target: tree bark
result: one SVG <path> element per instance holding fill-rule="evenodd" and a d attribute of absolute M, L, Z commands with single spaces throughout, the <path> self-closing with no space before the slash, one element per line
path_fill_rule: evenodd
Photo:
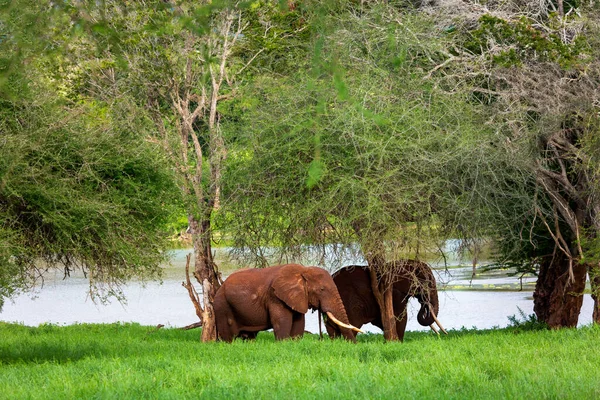
<path fill-rule="evenodd" d="M 220 286 L 220 279 L 216 264 L 214 263 L 211 245 L 211 236 L 210 217 L 211 213 L 209 211 L 203 221 L 199 221 L 192 215 L 188 215 L 188 221 L 192 232 L 195 257 L 194 275 L 196 279 L 200 284 L 202 288 L 202 331 L 201 340 L 204 342 L 217 340 L 217 336 L 215 316 L 213 306 L 213 302 L 216 292 Z"/>
<path fill-rule="evenodd" d="M 544 322 L 551 328 L 555 329 L 563 327 L 576 327 L 583 300 L 587 270 L 586 266 L 575 262 L 572 267 L 573 271 L 571 279 L 569 271 L 569 259 L 558 251 L 553 257 L 549 257 L 542 262 L 534 294 L 534 311 L 538 319 Z"/>
<path fill-rule="evenodd" d="M 214 311 L 213 304 L 214 295 L 216 292 L 213 285 L 211 285 L 207 278 L 202 283 L 203 288 L 204 310 L 203 317 L 202 319 L 203 323 L 201 339 L 202 342 L 208 342 L 217 340 L 216 320 Z"/>
<path fill-rule="evenodd" d="M 557 0 L 558 8 L 558 12 L 560 17 L 564 17 L 565 13 L 564 12 L 564 4 L 563 0 Z"/>
<path fill-rule="evenodd" d="M 589 266 L 589 273 L 592 295 L 594 301 L 593 312 L 593 322 L 600 325 L 600 263 L 598 263 Z"/>
<path fill-rule="evenodd" d="M 396 327 L 396 319 L 394 314 L 393 301 L 393 292 L 391 283 L 389 283 L 385 289 L 383 293 L 384 301 L 384 305 L 381 311 L 382 322 L 384 330 L 384 337 L 386 341 L 400 341 Z M 392 281 L 388 279 L 384 279 L 384 281 Z"/>
<path fill-rule="evenodd" d="M 393 298 L 392 281 L 387 275 L 385 269 L 385 263 L 382 256 L 374 256 L 369 261 L 369 272 L 371 279 L 371 286 L 379 307 L 385 341 L 399 341 L 399 338 L 396 327 L 396 320 L 393 307 Z"/>

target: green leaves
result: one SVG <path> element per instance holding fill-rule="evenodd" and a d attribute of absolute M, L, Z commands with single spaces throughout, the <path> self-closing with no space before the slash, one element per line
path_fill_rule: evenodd
<path fill-rule="evenodd" d="M 312 58 L 311 70 L 292 70 L 286 75 L 265 73 L 248 88 L 245 97 L 261 99 L 251 109 L 245 108 L 237 136 L 248 138 L 241 143 L 253 143 L 253 156 L 237 163 L 229 169 L 225 190 L 229 200 L 223 211 L 230 214 L 226 228 L 237 247 L 257 249 L 261 246 L 276 244 L 282 246 L 281 251 L 297 252 L 299 244 L 337 242 L 347 244 L 359 242 L 367 248 L 382 241 L 398 255 L 432 243 L 461 224 L 484 230 L 489 226 L 489 214 L 481 199 L 468 195 L 475 187 L 481 194 L 507 176 L 492 180 L 504 158 L 488 144 L 495 141 L 493 132 L 484 125 L 476 105 L 469 104 L 463 93 L 450 94 L 439 91 L 434 83 L 423 78 L 422 55 L 437 54 L 440 44 L 434 40 L 418 40 L 428 30 L 421 16 L 403 15 L 402 22 L 413 31 L 412 36 L 397 27 L 395 11 L 387 9 L 382 14 L 372 10 L 358 19 L 353 15 L 320 16 L 321 29 L 314 39 L 312 48 L 306 54 Z M 403 61 L 391 62 L 399 53 Z M 260 223 L 251 223 L 247 219 L 259 219 Z M 356 234 L 356 226 L 361 226 L 359 238 Z"/>
<path fill-rule="evenodd" d="M 465 47 L 470 51 L 476 54 L 489 51 L 488 46 L 490 41 L 505 48 L 498 53 L 492 55 L 493 61 L 497 64 L 504 67 L 519 66 L 523 61 L 534 60 L 556 62 L 563 67 L 572 67 L 581 63 L 590 49 L 580 35 L 571 43 L 565 43 L 559 35 L 559 30 L 547 32 L 537 28 L 537 22 L 524 16 L 512 21 L 490 15 L 484 15 L 479 20 L 480 24 L 478 28 L 471 32 L 472 39 L 466 42 Z"/>
<path fill-rule="evenodd" d="M 173 179 L 165 161 L 156 147 L 142 139 L 143 132 L 151 128 L 142 112 L 122 104 L 107 110 L 103 104 L 90 103 L 69 107 L 38 82 L 35 87 L 36 101 L 25 98 L 18 102 L 0 102 L 0 129 L 2 133 L 0 155 L 0 297 L 9 295 L 30 285 L 40 262 L 47 268 L 63 265 L 71 267 L 79 266 L 87 271 L 93 295 L 100 298 L 111 293 L 119 294 L 119 284 L 132 277 L 155 278 L 160 274 L 160 264 L 166 257 L 161 251 L 166 245 L 164 228 L 172 210 L 174 186 Z"/>
<path fill-rule="evenodd" d="M 322 161 L 318 159 L 314 159 L 310 164 L 308 170 L 308 176 L 306 180 L 306 186 L 310 189 L 317 185 L 322 178 L 325 173 L 325 165 Z"/>

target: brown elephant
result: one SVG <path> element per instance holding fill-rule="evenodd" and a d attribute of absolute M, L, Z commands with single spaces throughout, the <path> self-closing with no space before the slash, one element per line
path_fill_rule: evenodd
<path fill-rule="evenodd" d="M 435 321 L 445 334 L 446 332 L 437 319 L 439 304 L 435 278 L 430 267 L 425 263 L 414 260 L 402 260 L 389 263 L 387 267 L 395 272 L 396 279 L 393 285 L 393 300 L 394 314 L 397 320 L 396 327 L 399 340 L 403 340 L 407 322 L 407 305 L 410 297 L 416 297 L 421 304 L 417 317 L 418 322 L 424 326 L 429 326 L 435 331 L 432 325 Z M 380 309 L 372 290 L 370 274 L 366 266 L 346 266 L 333 274 L 333 279 L 338 289 L 348 316 L 350 324 L 360 328 L 364 323 L 371 323 L 383 330 Z M 328 320 L 326 327 L 330 336 L 337 337 L 337 332 Z"/>
<path fill-rule="evenodd" d="M 277 340 L 303 336 L 305 323 L 305 314 L 309 308 L 328 314 L 329 320 L 336 321 L 337 325 L 332 324 L 331 331 L 355 342 L 355 337 L 351 330 L 359 330 L 348 324 L 348 318 L 336 286 L 328 272 L 318 267 L 306 267 L 295 263 L 259 269 L 248 269 L 237 271 L 230 275 L 216 293 L 214 302 L 217 330 L 220 340 L 230 342 L 237 337 L 252 338 L 256 336 L 256 332 L 272 328 Z"/>

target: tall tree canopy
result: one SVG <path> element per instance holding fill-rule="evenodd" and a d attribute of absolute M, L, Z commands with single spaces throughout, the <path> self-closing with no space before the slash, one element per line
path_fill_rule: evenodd
<path fill-rule="evenodd" d="M 586 284 L 586 273 L 590 274 L 593 296 L 595 300 L 594 321 L 599 322 L 598 285 L 598 252 L 600 227 L 598 182 L 600 163 L 597 140 L 600 126 L 598 116 L 600 73 L 600 55 L 598 48 L 600 29 L 597 6 L 580 2 L 559 2 L 559 7 L 553 11 L 551 1 L 522 11 L 502 4 L 477 16 L 477 27 L 464 32 L 464 40 L 440 71 L 450 85 L 466 87 L 481 98 L 488 110 L 491 123 L 498 127 L 509 143 L 506 149 L 525 162 L 527 172 L 531 177 L 530 197 L 534 200 L 526 223 L 512 226 L 520 235 L 504 236 L 505 259 L 531 265 L 539 274 L 534 297 L 534 310 L 538 318 L 552 327 L 576 326 Z M 541 5 L 551 8 L 535 8 Z"/>
<path fill-rule="evenodd" d="M 486 122 L 486 108 L 467 91 L 450 94 L 430 72 L 444 59 L 450 39 L 443 29 L 431 29 L 433 22 L 420 13 L 406 13 L 384 3 L 362 8 L 359 16 L 350 4 L 347 9 L 334 9 L 315 17 L 313 43 L 304 56 L 313 58 L 311 69 L 294 72 L 287 76 L 263 74 L 252 87 L 251 102 L 244 105 L 245 128 L 240 153 L 230 157 L 228 189 L 230 208 L 226 208 L 224 225 L 234 238 L 236 247 L 249 249 L 260 260 L 263 245 L 274 242 L 282 253 L 298 254 L 304 244 L 357 243 L 380 282 L 377 297 L 386 313 L 383 317 L 386 339 L 396 338 L 392 321 L 390 279 L 395 271 L 387 271 L 385 261 L 409 256 L 418 257 L 434 249 L 447 237 L 473 238 L 492 234 L 498 221 L 523 219 L 532 205 L 527 190 L 532 178 L 525 173 L 526 167 L 507 152 L 505 138 Z"/>

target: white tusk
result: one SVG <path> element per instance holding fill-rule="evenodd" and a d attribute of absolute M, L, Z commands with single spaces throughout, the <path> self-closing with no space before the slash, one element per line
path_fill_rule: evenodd
<path fill-rule="evenodd" d="M 326 315 L 335 323 L 340 326 L 360 333 L 365 333 L 361 330 L 351 325 L 343 323 L 336 318 L 335 318 L 331 312 L 326 312 Z"/>
<path fill-rule="evenodd" d="M 434 331 L 438 336 L 439 334 L 439 333 L 437 329 L 435 328 L 433 324 L 431 324 L 430 327 L 432 331 Z"/>
<path fill-rule="evenodd" d="M 443 327 L 437 318 L 435 314 L 431 309 L 430 311 L 432 316 L 435 322 L 441 330 L 443 332 L 446 334 L 448 334 L 446 330 Z"/>

